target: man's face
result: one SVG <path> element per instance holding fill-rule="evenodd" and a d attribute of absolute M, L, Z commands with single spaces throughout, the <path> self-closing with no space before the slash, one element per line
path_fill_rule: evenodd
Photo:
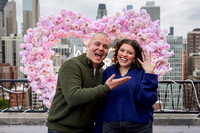
<path fill-rule="evenodd" d="M 88 45 L 87 53 L 87 57 L 92 60 L 93 64 L 93 67 L 96 68 L 97 68 L 97 67 L 106 57 L 108 53 L 110 45 L 110 41 L 109 38 L 101 34 L 96 34 Z"/>

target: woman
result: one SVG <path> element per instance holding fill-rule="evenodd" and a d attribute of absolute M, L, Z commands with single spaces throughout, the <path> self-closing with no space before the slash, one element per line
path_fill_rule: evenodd
<path fill-rule="evenodd" d="M 116 43 L 114 47 L 114 51 L 113 60 L 114 64 L 106 69 L 103 74 L 104 82 L 114 73 L 117 76 L 114 78 L 119 78 L 130 75 L 131 79 L 117 88 L 109 92 L 103 100 L 102 100 L 100 109 L 97 117 L 96 128 L 96 132 L 111 133 L 152 133 L 153 109 L 153 104 L 157 102 L 157 97 L 158 79 L 156 74 L 153 74 L 157 61 L 154 65 L 151 61 L 151 52 L 149 52 L 149 57 L 145 51 L 145 56 L 142 49 L 136 40 L 124 39 Z"/>

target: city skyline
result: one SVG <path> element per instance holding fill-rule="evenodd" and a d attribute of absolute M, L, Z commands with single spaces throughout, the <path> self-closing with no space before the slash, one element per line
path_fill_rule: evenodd
<path fill-rule="evenodd" d="M 67 9 L 77 13 L 79 12 L 89 17 L 93 18 L 95 21 L 97 13 L 98 5 L 98 4 L 102 3 L 106 4 L 107 12 L 108 16 L 113 16 L 118 12 L 122 12 L 122 8 L 126 8 L 127 5 L 132 5 L 134 10 L 138 12 L 142 6 L 145 6 L 147 1 L 153 1 L 155 2 L 155 6 L 160 6 L 161 14 L 160 13 L 161 21 L 161 29 L 167 29 L 169 33 L 169 28 L 173 26 L 174 28 L 174 35 L 186 37 L 188 32 L 192 31 L 194 28 L 198 28 L 200 27 L 199 22 L 200 24 L 200 14 L 198 13 L 200 9 L 198 6 L 200 5 L 200 1 L 196 0 L 193 0 L 192 2 L 185 0 L 181 0 L 177 1 L 169 0 L 168 1 L 167 3 L 165 0 L 117 0 L 113 1 L 99 0 L 94 1 L 90 0 L 80 1 L 75 0 L 71 1 L 67 0 L 61 0 L 53 1 L 55 0 L 50 0 L 47 2 L 44 0 L 40 0 L 40 14 L 41 16 L 55 14 L 63 9 Z M 17 5 L 17 11 L 18 31 L 22 30 L 21 29 L 22 15 L 22 0 L 15 0 Z"/>

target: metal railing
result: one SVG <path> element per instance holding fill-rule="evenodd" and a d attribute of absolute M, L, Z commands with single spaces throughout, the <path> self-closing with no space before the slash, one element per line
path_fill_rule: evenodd
<path fill-rule="evenodd" d="M 29 86 L 30 82 L 28 80 L 24 79 L 20 79 L 14 80 L 15 79 L 8 80 L 0 79 L 0 112 L 47 112 L 48 110 L 43 104 L 43 103 L 40 99 L 39 101 L 39 96 L 33 92 L 31 87 Z"/>
<path fill-rule="evenodd" d="M 159 83 L 159 87 L 157 91 L 158 93 L 158 100 L 156 104 L 154 105 L 155 111 L 153 112 L 158 113 L 196 113 L 200 114 L 200 106 L 199 102 L 200 98 L 200 81 L 184 80 L 186 81 L 176 81 L 168 80 L 166 81 L 160 81 Z M 30 84 L 28 80 L 24 79 L 25 80 L 6 80 L 0 79 L 0 112 L 48 112 L 48 109 L 44 106 L 42 101 L 40 99 L 39 101 L 39 96 L 33 92 L 31 87 L 28 85 Z"/>
<path fill-rule="evenodd" d="M 155 104 L 158 104 L 158 109 L 153 112 L 158 113 L 198 113 L 200 116 L 200 102 L 199 104 L 200 96 L 200 81 L 193 81 L 189 79 L 188 79 L 184 81 L 177 81 L 169 80 L 161 81 L 159 82 L 158 95 L 158 102 Z"/>

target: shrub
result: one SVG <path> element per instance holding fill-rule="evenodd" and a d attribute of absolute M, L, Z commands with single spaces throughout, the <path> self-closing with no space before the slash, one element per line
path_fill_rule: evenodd
<path fill-rule="evenodd" d="M 9 100 L 4 99 L 5 101 L 5 107 L 4 104 L 3 97 L 1 97 L 0 100 L 0 109 L 4 109 L 9 107 Z"/>

